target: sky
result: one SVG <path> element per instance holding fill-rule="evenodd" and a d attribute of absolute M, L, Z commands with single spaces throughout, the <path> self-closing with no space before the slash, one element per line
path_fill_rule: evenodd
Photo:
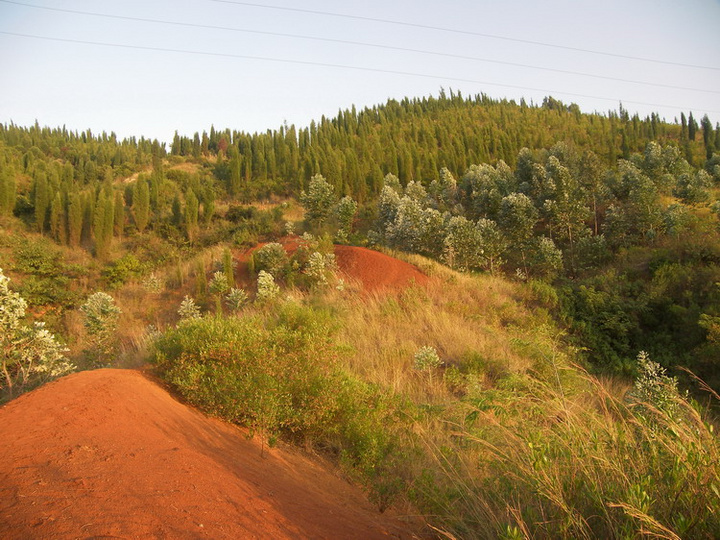
<path fill-rule="evenodd" d="M 84 130 L 171 141 L 175 131 L 188 136 L 214 128 L 258 133 L 287 124 L 302 127 L 355 105 L 359 110 L 394 99 L 437 96 L 441 90 L 540 103 L 548 94 L 568 104 L 576 102 L 584 113 L 624 109 L 644 117 L 655 111 L 672 123 L 691 111 L 698 122 L 706 113 L 714 124 L 720 121 L 720 0 L 496 0 L 365 0 L 361 2 L 318 0 L 29 0 L 0 0 L 0 122 Z"/>

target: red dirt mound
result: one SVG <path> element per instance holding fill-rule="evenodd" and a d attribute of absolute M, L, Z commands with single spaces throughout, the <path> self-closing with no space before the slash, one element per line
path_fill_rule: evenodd
<path fill-rule="evenodd" d="M 376 251 L 361 247 L 342 245 L 336 245 L 334 250 L 339 268 L 348 278 L 356 280 L 361 283 L 365 291 L 370 292 L 382 290 L 405 288 L 412 284 L 425 285 L 429 278 L 413 265 Z M 247 263 L 252 252 L 266 244 L 261 243 L 245 252 L 237 258 L 238 265 L 236 280 L 246 286 L 250 286 L 251 282 L 247 267 Z M 288 253 L 292 254 L 298 248 L 299 240 L 292 238 L 284 238 L 279 241 Z"/>
<path fill-rule="evenodd" d="M 18 398 L 0 409 L 0 537 L 4 539 L 64 538 L 194 538 L 230 539 L 267 538 L 385 539 L 414 537 L 398 519 L 375 512 L 358 490 L 331 472 L 291 449 L 273 448 L 262 457 L 259 442 L 248 439 L 242 430 L 208 417 L 179 402 L 139 371 L 105 369 L 71 375 Z"/>
<path fill-rule="evenodd" d="M 337 245 L 335 251 L 338 265 L 341 271 L 350 277 L 361 282 L 366 291 L 374 291 L 382 289 L 395 289 L 407 287 L 413 283 L 423 285 L 427 283 L 428 277 L 415 266 L 382 253 L 365 248 L 341 245 Z"/>

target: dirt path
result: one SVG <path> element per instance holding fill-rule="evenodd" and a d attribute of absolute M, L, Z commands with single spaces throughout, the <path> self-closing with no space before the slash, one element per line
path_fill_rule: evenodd
<path fill-rule="evenodd" d="M 259 442 L 247 438 L 244 431 L 206 416 L 174 399 L 168 392 L 138 371 L 105 369 L 74 374 L 18 398 L 0 409 L 0 539 L 130 538 L 295 539 L 363 539 L 414 538 L 404 520 L 375 512 L 359 491 L 339 476 L 292 449 L 274 448 L 261 457 Z"/>

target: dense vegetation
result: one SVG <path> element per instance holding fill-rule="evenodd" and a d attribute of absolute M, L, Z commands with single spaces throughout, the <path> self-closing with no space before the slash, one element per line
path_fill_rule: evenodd
<path fill-rule="evenodd" d="M 252 429 L 271 445 L 279 436 L 335 457 L 383 509 L 392 503 L 414 505 L 435 527 L 459 537 L 626 537 L 645 533 L 668 538 L 720 536 L 718 445 L 710 413 L 715 407 L 685 367 L 719 390 L 720 332 L 720 127 L 684 114 L 674 123 L 617 112 L 586 114 L 549 97 L 539 106 L 451 94 L 394 102 L 361 111 L 350 109 L 301 129 L 290 126 L 258 134 L 214 130 L 189 137 L 177 135 L 168 150 L 161 142 L 0 124 L 0 303 L 3 307 L 3 394 L 8 397 L 70 369 L 135 363 L 152 357 L 159 372 L 192 404 Z M 436 279 L 429 287 L 380 296 L 359 296 L 334 275 L 332 240 L 402 252 Z M 249 281 L 237 283 L 233 257 L 260 241 L 270 242 L 249 258 Z M 292 256 L 273 240 L 308 231 Z M 44 320 L 50 332 L 28 322 Z"/>

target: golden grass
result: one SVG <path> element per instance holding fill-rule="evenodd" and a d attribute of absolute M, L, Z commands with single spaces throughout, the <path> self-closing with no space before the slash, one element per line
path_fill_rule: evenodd
<path fill-rule="evenodd" d="M 415 400 L 449 400 L 453 397 L 442 380 L 442 372 L 432 377 L 413 369 L 414 355 L 423 346 L 435 347 L 446 368 L 460 365 L 471 355 L 507 372 L 526 372 L 533 364 L 518 345 L 518 340 L 527 334 L 527 326 L 535 324 L 540 328 L 540 322 L 518 300 L 520 293 L 518 285 L 490 276 L 471 276 L 459 274 L 425 259 L 413 258 L 415 263 L 433 277 L 427 287 L 414 287 L 395 293 L 379 293 L 364 297 L 347 299 L 342 304 L 342 323 L 338 341 L 350 349 L 349 368 L 361 377 L 397 393 L 409 395 Z"/>

